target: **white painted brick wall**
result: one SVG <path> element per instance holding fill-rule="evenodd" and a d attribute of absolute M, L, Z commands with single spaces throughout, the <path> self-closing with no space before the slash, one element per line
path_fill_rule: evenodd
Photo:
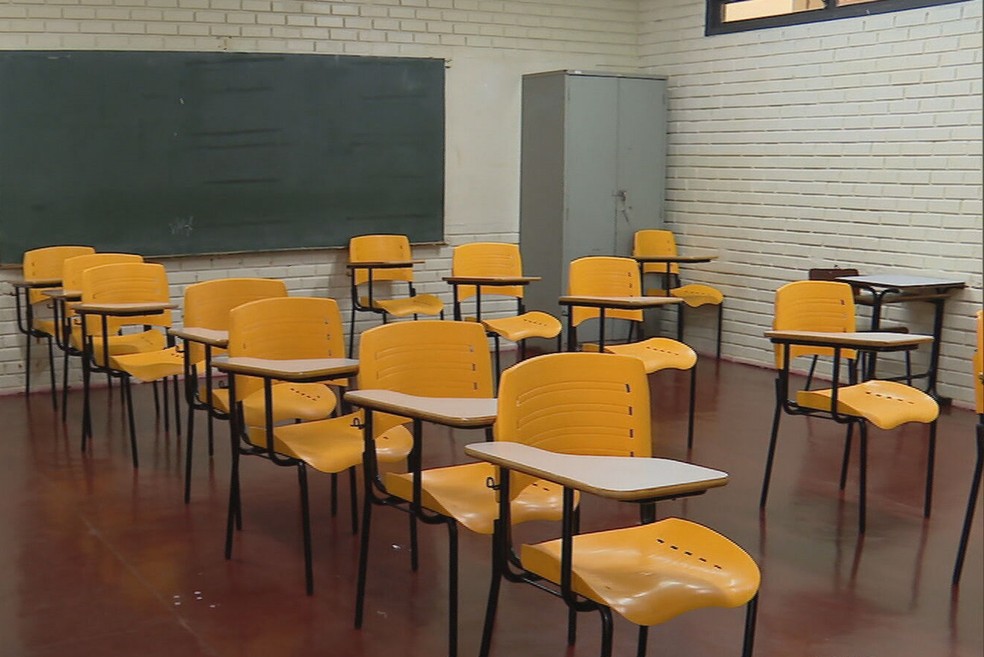
<path fill-rule="evenodd" d="M 360 2 L 265 0 L 81 0 L 71 3 L 14 1 L 0 3 L 0 49 L 98 49 L 298 52 L 309 53 L 439 57 L 448 59 L 447 88 L 446 245 L 416 246 L 414 256 L 426 261 L 418 270 L 417 290 L 441 295 L 450 304 L 452 294 L 440 277 L 449 273 L 451 245 L 478 240 L 518 240 L 518 192 L 520 81 L 523 73 L 569 68 L 633 70 L 638 64 L 637 41 L 638 4 L 633 0 L 512 1 L 472 0 L 380 0 Z M 179 302 L 186 284 L 226 276 L 264 276 L 286 278 L 290 293 L 337 297 L 347 320 L 349 290 L 343 249 L 173 258 L 164 260 L 170 274 L 173 301 Z M 24 338 L 16 332 L 13 298 L 0 296 L 0 393 L 22 390 Z M 42 349 L 35 350 L 33 387 L 47 387 L 47 363 Z M 0 282 L 18 276 L 17 270 L 0 270 Z M 375 323 L 360 317 L 357 331 Z"/>
<path fill-rule="evenodd" d="M 782 283 L 804 277 L 809 267 L 855 266 L 867 273 L 917 271 L 966 279 L 968 287 L 947 304 L 939 390 L 964 405 L 972 404 L 969 356 L 973 342 L 973 314 L 982 305 L 981 1 L 974 1 L 868 17 L 710 37 L 704 36 L 704 0 L 643 0 L 639 51 L 646 70 L 668 75 L 670 96 L 667 221 L 685 247 L 719 249 L 716 263 L 687 269 L 688 280 L 716 285 L 726 293 L 725 355 L 748 363 L 771 364 L 771 347 L 761 335 L 771 324 L 773 291 Z M 889 319 L 930 333 L 932 316 L 928 304 L 890 307 Z M 711 317 L 689 327 L 698 349 L 708 350 L 713 336 Z"/>

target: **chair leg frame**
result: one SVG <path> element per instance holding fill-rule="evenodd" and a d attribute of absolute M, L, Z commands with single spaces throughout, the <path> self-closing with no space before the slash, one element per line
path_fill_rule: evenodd
<path fill-rule="evenodd" d="M 961 577 L 975 512 L 978 496 L 980 491 L 982 475 L 982 468 L 984 468 L 984 415 L 979 415 L 976 431 L 977 458 L 968 495 L 968 499 L 955 562 L 952 579 L 952 586 L 958 587 Z"/>

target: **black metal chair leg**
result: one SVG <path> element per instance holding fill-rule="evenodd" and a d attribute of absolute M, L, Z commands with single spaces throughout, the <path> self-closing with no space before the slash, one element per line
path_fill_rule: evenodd
<path fill-rule="evenodd" d="M 332 473 L 330 476 L 330 513 L 332 517 L 337 517 L 337 512 L 338 477 L 337 473 Z"/>
<path fill-rule="evenodd" d="M 133 404 L 131 378 L 124 375 L 122 385 L 127 414 L 130 438 L 132 464 L 135 470 L 139 467 Z"/>
<path fill-rule="evenodd" d="M 867 424 L 863 421 L 859 423 L 859 430 L 860 440 L 859 445 L 860 457 L 859 455 L 860 467 L 859 500 L 859 534 L 864 535 L 866 528 L 866 517 L 867 451 Z"/>
<path fill-rule="evenodd" d="M 930 430 L 927 460 L 927 467 L 924 500 L 924 517 L 929 518 L 931 513 L 935 463 L 936 439 L 937 422 L 935 419 L 930 425 Z"/>
<path fill-rule="evenodd" d="M 498 536 L 499 528 L 496 527 L 493 538 L 492 572 L 483 627 L 479 657 L 488 657 L 491 646 L 491 639 L 496 617 L 499 592 L 502 580 L 502 570 L 505 559 L 500 553 Z M 496 520 L 497 526 L 500 521 Z"/>
<path fill-rule="evenodd" d="M 601 646 L 600 657 L 611 657 L 613 644 L 613 624 L 611 610 L 607 607 L 602 606 L 598 608 L 601 618 Z"/>
<path fill-rule="evenodd" d="M 358 629 L 362 627 L 366 585 L 367 567 L 369 547 L 372 507 L 371 491 L 367 485 L 364 493 L 362 527 L 360 543 L 359 566 L 357 580 L 357 589 L 354 627 Z"/>
<path fill-rule="evenodd" d="M 781 414 L 781 402 L 779 399 L 779 388 L 780 384 L 777 378 L 775 383 L 777 392 L 777 400 L 774 412 L 771 435 L 760 499 L 760 510 L 764 509 L 766 504 L 771 476 Z"/>
<path fill-rule="evenodd" d="M 649 627 L 644 625 L 639 626 L 638 634 L 637 653 L 637 657 L 645 657 L 647 651 L 648 631 Z"/>
<path fill-rule="evenodd" d="M 692 450 L 693 446 L 695 411 L 696 385 L 696 379 L 697 363 L 691 368 L 690 385 L 690 395 L 688 416 L 687 450 Z"/>
<path fill-rule="evenodd" d="M 746 604 L 746 616 L 744 637 L 743 644 L 742 657 L 751 657 L 753 650 L 756 622 L 757 615 L 758 593 Z"/>
<path fill-rule="evenodd" d="M 359 524 L 358 510 L 357 477 L 356 470 L 354 467 L 349 469 L 350 495 L 350 508 L 352 527 L 352 534 L 354 535 L 358 533 L 358 522 Z"/>
<path fill-rule="evenodd" d="M 181 398 L 179 377 L 176 375 L 172 377 L 172 387 L 174 399 L 174 414 L 176 433 L 179 437 L 182 432 L 180 408 L 180 400 Z"/>
<path fill-rule="evenodd" d="M 47 345 L 49 365 L 50 392 L 52 400 L 53 410 L 58 411 L 58 394 L 56 384 L 55 363 L 52 338 L 49 336 L 47 339 Z"/>
<path fill-rule="evenodd" d="M 194 407 L 192 403 L 188 403 L 188 408 L 187 423 L 188 427 L 186 444 L 185 449 L 185 469 L 184 492 L 184 504 L 190 503 L 190 493 L 192 469 L 194 430 Z"/>
<path fill-rule="evenodd" d="M 977 456 L 976 463 L 969 492 L 967 506 L 954 568 L 952 580 L 952 585 L 957 587 L 961 576 L 978 497 L 980 489 L 982 474 L 982 466 L 984 466 L 984 416 L 977 423 L 976 434 Z"/>
<path fill-rule="evenodd" d="M 349 332 L 349 337 L 347 357 L 352 359 L 354 351 L 354 329 L 356 309 L 355 308 L 355 300 L 353 299 L 350 313 Z"/>
<path fill-rule="evenodd" d="M 61 415 L 63 423 L 67 422 L 68 389 L 69 353 L 69 347 L 67 344 L 63 354 L 62 382 L 63 380 L 62 391 L 62 402 Z"/>
<path fill-rule="evenodd" d="M 306 591 L 307 595 L 313 595 L 313 574 L 312 551 L 310 520 L 309 498 L 306 471 L 306 467 L 302 462 L 297 465 L 301 502 L 302 527 L 305 573 Z"/>
<path fill-rule="evenodd" d="M 449 657 L 457 657 L 458 631 L 458 541 L 457 522 L 449 518 L 447 522 L 449 539 L 449 560 L 448 583 L 449 602 L 448 653 Z"/>
<path fill-rule="evenodd" d="M 26 337 L 25 362 L 25 394 L 29 400 L 31 381 L 31 350 L 33 337 L 31 334 L 31 325 L 32 321 L 29 314 L 28 319 L 28 329 Z"/>
<path fill-rule="evenodd" d="M 854 423 L 849 423 L 847 429 L 845 440 L 839 484 L 839 490 L 843 492 L 845 490 L 852 445 Z"/>
<path fill-rule="evenodd" d="M 720 360 L 721 356 L 722 338 L 723 316 L 723 303 L 718 304 L 717 321 L 717 334 L 716 355 L 716 359 Z"/>

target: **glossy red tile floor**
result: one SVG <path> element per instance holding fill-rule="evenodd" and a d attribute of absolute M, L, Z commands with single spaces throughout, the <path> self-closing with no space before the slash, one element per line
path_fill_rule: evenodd
<path fill-rule="evenodd" d="M 440 527 L 421 527 L 421 566 L 415 575 L 408 567 L 406 517 L 390 509 L 377 509 L 374 519 L 365 627 L 357 632 L 352 622 L 358 544 L 349 527 L 347 486 L 342 484 L 339 516 L 329 516 L 329 478 L 312 472 L 316 594 L 304 595 L 296 475 L 257 459 L 243 459 L 244 521 L 230 562 L 222 557 L 229 461 L 227 432 L 220 425 L 215 457 L 209 461 L 202 438 L 196 439 L 192 503 L 182 504 L 183 440 L 155 425 L 149 385 L 136 388 L 141 468 L 132 470 L 118 395 L 96 390 L 94 408 L 95 441 L 88 455 L 79 451 L 80 391 L 71 392 L 68 424 L 63 425 L 45 393 L 0 398 L 4 458 L 0 462 L 0 654 L 5 657 L 170 656 L 438 656 L 446 654 L 446 532 Z M 785 417 L 767 514 L 760 520 L 757 504 L 772 407 L 772 374 L 765 370 L 705 359 L 701 361 L 696 444 L 690 456 L 685 449 L 687 375 L 666 373 L 653 376 L 657 455 L 689 459 L 730 472 L 731 484 L 701 497 L 659 505 L 659 516 L 682 515 L 714 527 L 745 547 L 761 565 L 763 580 L 755 655 L 762 657 L 979 657 L 984 650 L 981 504 L 960 589 L 951 590 L 950 579 L 974 456 L 972 412 L 952 409 L 941 418 L 934 514 L 928 522 L 920 517 L 926 431 L 919 426 L 872 436 L 867 535 L 859 541 L 856 531 L 856 471 L 843 497 L 836 490 L 842 431 L 829 421 Z M 565 648 L 565 610 L 559 601 L 529 587 L 505 584 L 493 652 L 497 656 L 596 655 L 598 650 L 597 615 L 581 616 L 578 645 Z M 701 657 L 738 655 L 743 611 L 710 609 L 681 617 L 650 632 L 650 654 Z M 460 655 L 476 655 L 488 579 L 489 539 L 462 531 Z M 433 465 L 460 459 L 460 447 L 482 435 L 429 430 L 426 456 Z M 631 521 L 635 510 L 589 501 L 584 522 Z M 616 620 L 616 655 L 634 654 L 635 628 Z M 526 535 L 548 533 L 547 525 L 523 529 Z M 196 437 L 204 435 L 204 420 L 199 416 Z"/>

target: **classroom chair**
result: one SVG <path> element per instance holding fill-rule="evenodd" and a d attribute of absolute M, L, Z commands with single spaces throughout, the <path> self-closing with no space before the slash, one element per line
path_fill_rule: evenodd
<path fill-rule="evenodd" d="M 354 470 L 363 460 L 362 413 L 347 413 L 329 418 L 323 417 L 324 406 L 316 401 L 311 404 L 322 417 L 295 424 L 299 399 L 275 393 L 275 388 L 286 386 L 325 386 L 318 383 L 277 383 L 275 378 L 233 374 L 229 380 L 228 404 L 232 408 L 230 425 L 234 441 L 231 491 L 227 525 L 226 558 L 231 558 L 234 524 L 241 526 L 242 517 L 239 470 L 240 455 L 259 456 L 278 466 L 296 468 L 300 489 L 306 592 L 313 594 L 313 573 L 307 474 L 307 467 L 334 475 L 349 470 L 351 477 L 353 528 L 356 532 L 357 503 Z M 307 297 L 280 297 L 257 300 L 236 307 L 229 312 L 229 357 L 285 361 L 328 359 L 344 359 L 344 343 L 341 316 L 335 299 Z M 384 460 L 400 460 L 409 450 L 409 434 L 395 422 L 382 427 L 380 444 L 385 446 Z M 284 399 L 293 410 L 278 408 Z M 336 380 L 331 375 L 323 380 Z"/>
<path fill-rule="evenodd" d="M 183 298 L 183 326 L 188 327 L 228 332 L 230 311 L 245 303 L 259 299 L 285 297 L 288 293 L 286 285 L 282 280 L 259 278 L 238 277 L 209 280 L 187 285 Z M 214 384 L 212 359 L 227 353 L 224 348 L 193 340 L 184 340 L 185 392 L 188 406 L 184 501 L 189 503 L 194 437 L 194 411 L 205 411 L 207 418 L 208 455 L 212 457 L 214 449 L 214 419 L 228 420 L 228 391 Z M 318 397 L 324 392 L 316 387 L 313 391 Z M 291 403 L 286 399 L 278 399 L 279 405 Z M 290 417 L 296 417 L 300 412 L 289 412 Z M 330 407 L 321 417 L 332 412 Z M 298 393 L 294 391 L 291 397 L 297 397 Z"/>
<path fill-rule="evenodd" d="M 62 417 L 63 421 L 67 419 L 67 403 L 69 362 L 71 357 L 81 358 L 83 354 L 83 339 L 82 328 L 71 301 L 81 299 L 82 273 L 89 268 L 102 265 L 129 262 L 143 262 L 142 256 L 134 254 L 97 252 L 90 254 L 71 257 L 64 261 L 62 271 L 62 288 L 64 297 L 55 300 L 56 318 L 61 325 L 56 335 L 56 341 L 62 351 Z M 124 333 L 120 331 L 126 323 L 117 318 L 109 317 L 108 322 L 108 346 L 110 354 L 134 353 L 141 350 L 161 348 L 160 335 L 159 331 L 129 332 Z M 101 350 L 101 336 L 95 336 L 94 339 Z"/>
<path fill-rule="evenodd" d="M 666 338 L 642 339 L 643 310 L 630 310 L 610 309 L 605 312 L 605 318 L 630 322 L 628 341 L 623 344 L 607 344 L 603 351 L 640 358 L 649 374 L 664 370 L 673 369 L 690 372 L 687 441 L 688 449 L 692 449 L 695 413 L 697 353 L 683 342 Z M 569 295 L 580 295 L 624 297 L 640 296 L 641 292 L 641 278 L 638 264 L 631 258 L 605 256 L 588 256 L 571 261 L 569 268 Z M 600 312 L 597 308 L 571 307 L 573 329 L 586 321 L 599 318 Z M 577 344 L 576 333 L 571 343 Z"/>
<path fill-rule="evenodd" d="M 516 304 L 515 314 L 495 318 L 478 317 L 488 333 L 493 337 L 496 378 L 501 371 L 500 338 L 517 343 L 520 349 L 519 360 L 526 359 L 526 341 L 531 338 L 556 339 L 558 352 L 561 347 L 562 324 L 556 317 L 541 311 L 527 311 L 524 304 L 524 285 L 498 285 L 456 285 L 454 315 L 457 320 L 462 318 L 461 303 L 478 295 L 514 299 Z M 517 244 L 494 242 L 480 242 L 461 245 L 454 248 L 452 255 L 452 276 L 511 277 L 522 277 L 523 271 L 520 249 Z"/>
<path fill-rule="evenodd" d="M 972 371 L 975 396 L 975 408 L 978 418 L 976 429 L 976 441 L 977 455 L 968 496 L 968 500 L 957 553 L 952 579 L 952 586 L 958 586 L 961 576 L 981 483 L 982 471 L 984 467 L 984 310 L 976 312 L 976 330 L 977 344 L 972 359 Z"/>
<path fill-rule="evenodd" d="M 45 339 L 48 347 L 50 383 L 53 406 L 57 409 L 57 393 L 55 381 L 53 342 L 57 329 L 54 318 L 36 317 L 35 313 L 38 306 L 49 303 L 50 299 L 45 293 L 46 287 L 25 287 L 23 300 L 19 289 L 15 295 L 17 324 L 20 332 L 27 336 L 25 355 L 25 394 L 30 394 L 31 376 L 31 353 L 32 339 Z M 27 285 L 50 280 L 60 282 L 62 275 L 62 267 L 65 260 L 74 256 L 95 253 L 95 248 L 88 246 L 51 246 L 25 251 L 22 258 L 23 280 Z"/>
<path fill-rule="evenodd" d="M 939 411 L 937 402 L 927 394 L 908 385 L 895 381 L 871 379 L 858 382 L 854 367 L 849 367 L 848 384 L 842 383 L 841 362 L 854 358 L 858 350 L 877 348 L 872 342 L 885 334 L 854 332 L 855 311 L 853 290 L 847 283 L 824 281 L 796 281 L 782 286 L 775 292 L 773 331 L 817 331 L 834 338 L 792 338 L 779 340 L 774 337 L 777 374 L 775 385 L 776 401 L 760 500 L 760 509 L 764 511 L 767 499 L 780 422 L 783 413 L 823 417 L 845 425 L 848 429 L 841 471 L 840 489 L 844 491 L 853 430 L 857 427 L 860 442 L 859 533 L 864 534 L 866 526 L 866 493 L 868 425 L 872 424 L 883 430 L 889 430 L 910 422 L 930 424 L 923 515 L 928 518 L 931 509 L 932 485 L 936 438 L 936 422 Z M 832 358 L 832 382 L 830 388 L 790 391 L 791 362 L 800 355 L 812 355 L 821 351 Z M 836 339 L 837 334 L 848 334 L 846 338 Z"/>
<path fill-rule="evenodd" d="M 706 488 L 687 489 L 671 486 L 654 497 L 638 498 L 644 524 L 581 534 L 576 507 L 576 491 L 604 495 L 603 491 L 585 486 L 568 476 L 560 477 L 563 503 L 562 538 L 514 547 L 510 531 L 519 500 L 532 487 L 552 479 L 548 466 L 522 473 L 504 468 L 490 477 L 498 498 L 498 515 L 495 522 L 493 570 L 480 651 L 481 657 L 489 656 L 501 580 L 529 583 L 562 599 L 569 608 L 568 643 L 575 643 L 575 612 L 598 611 L 602 618 L 601 656 L 608 657 L 612 652 L 613 611 L 639 626 L 637 655 L 645 655 L 649 626 L 663 623 L 685 612 L 702 608 L 747 606 L 743 655 L 751 655 L 760 573 L 751 557 L 727 538 L 695 522 L 677 518 L 655 521 L 655 501 L 702 493 Z M 495 431 L 498 440 L 511 441 L 566 455 L 586 455 L 594 458 L 575 469 L 584 472 L 611 467 L 610 457 L 651 458 L 653 438 L 647 373 L 637 358 L 593 353 L 548 354 L 519 363 L 502 374 Z"/>
<path fill-rule="evenodd" d="M 670 295 L 682 299 L 683 303 L 678 309 L 677 340 L 683 342 L 684 328 L 684 305 L 695 308 L 707 305 L 717 306 L 717 316 L 716 358 L 720 359 L 721 352 L 723 307 L 724 295 L 717 289 L 711 286 L 700 284 L 681 284 L 679 269 L 679 263 L 645 263 L 642 267 L 643 275 L 652 273 L 663 277 L 663 287 L 645 290 L 648 295 L 664 295 L 668 291 Z M 633 256 L 652 255 L 676 256 L 678 252 L 673 231 L 665 230 L 648 229 L 637 231 L 634 235 Z"/>
<path fill-rule="evenodd" d="M 133 468 L 139 467 L 131 379 L 136 378 L 143 381 L 172 380 L 174 393 L 175 427 L 180 434 L 178 378 L 183 372 L 182 355 L 173 344 L 173 340 L 162 331 L 171 327 L 170 292 L 166 271 L 163 265 L 143 262 L 121 262 L 85 268 L 81 276 L 81 306 L 75 306 L 81 317 L 81 333 L 91 361 L 84 370 L 85 406 L 83 441 L 91 437 L 90 414 L 88 405 L 89 375 L 90 371 L 101 371 L 121 379 L 128 422 Z M 131 345 L 137 351 L 113 354 L 110 348 L 113 336 L 127 326 L 137 326 L 139 339 Z M 117 310 L 97 313 L 83 310 L 86 306 L 115 305 Z M 165 430 L 169 429 L 169 399 L 165 385 L 164 410 Z M 151 307 L 158 308 L 154 311 L 144 310 Z"/>
<path fill-rule="evenodd" d="M 430 294 L 418 294 L 414 286 L 412 253 L 409 239 L 404 235 L 377 234 L 357 236 L 349 240 L 349 263 L 351 286 L 351 304 L 348 354 L 350 358 L 354 352 L 355 320 L 356 312 L 368 312 L 380 315 L 386 324 L 389 317 L 412 317 L 417 320 L 418 315 L 438 315 L 443 318 L 444 304 L 437 296 Z M 407 283 L 407 295 L 379 298 L 378 283 Z M 360 295 L 360 289 L 364 286 L 365 296 Z"/>
<path fill-rule="evenodd" d="M 407 510 L 411 520 L 411 568 L 417 570 L 416 521 L 447 526 L 449 541 L 449 655 L 457 654 L 457 527 L 458 523 L 475 532 L 490 534 L 495 513 L 494 492 L 485 487 L 485 477 L 493 471 L 482 465 L 421 470 L 424 441 L 421 417 L 413 419 L 413 447 L 408 458 L 409 473 L 379 473 L 371 440 L 366 448 L 364 508 L 356 601 L 356 627 L 362 627 L 373 505 L 385 505 Z M 492 365 L 485 333 L 481 325 L 472 322 L 422 320 L 378 326 L 365 331 L 360 339 L 359 360 L 359 391 L 379 390 L 431 398 L 450 398 L 456 400 L 489 399 L 493 397 Z M 528 519 L 550 514 L 551 504 L 548 492 L 531 492 L 517 518 Z M 367 418 L 367 430 L 376 433 L 375 422 L 391 421 L 387 414 L 371 413 Z M 414 499 L 419 499 L 421 509 L 415 513 L 413 506 Z"/>

